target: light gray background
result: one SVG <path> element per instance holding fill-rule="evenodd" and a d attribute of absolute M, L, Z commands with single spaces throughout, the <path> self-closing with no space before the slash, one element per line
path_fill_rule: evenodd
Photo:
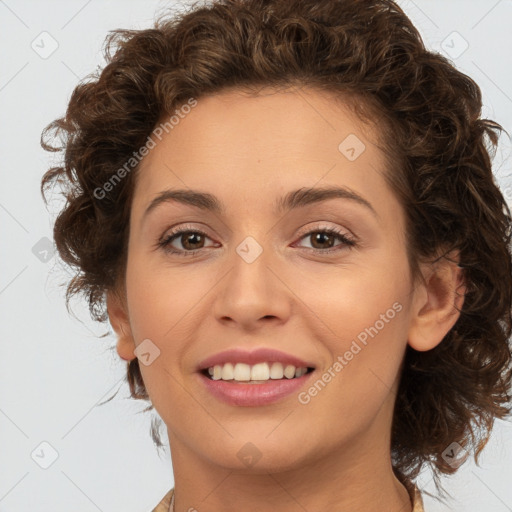
<path fill-rule="evenodd" d="M 104 63 L 100 50 L 107 31 L 119 28 L 150 28 L 155 14 L 173 3 L 154 0 L 90 0 L 56 1 L 0 0 L 0 133 L 1 175 L 0 202 L 1 250 L 0 301 L 2 353 L 0 359 L 0 511 L 92 512 L 99 511 L 148 512 L 174 483 L 168 447 L 160 458 L 149 435 L 151 414 L 141 412 L 146 403 L 129 400 L 124 365 L 112 349 L 116 341 L 112 333 L 105 339 L 96 338 L 110 327 L 91 322 L 85 303 L 72 302 L 80 321 L 67 314 L 62 283 L 71 275 L 47 249 L 52 237 L 52 221 L 61 203 L 57 200 L 46 209 L 39 193 L 40 177 L 54 160 L 38 145 L 43 126 L 63 114 L 72 91 L 79 80 Z M 458 68 L 475 79 L 484 92 L 484 115 L 496 120 L 512 133 L 512 72 L 510 52 L 512 47 L 512 0 L 410 0 L 400 2 L 432 49 L 448 53 Z M 503 512 L 512 510 L 512 423 L 499 421 L 478 467 L 471 461 L 462 466 L 456 476 L 442 480 L 455 499 L 448 508 L 425 496 L 426 511 Z M 493 167 L 510 203 L 512 197 L 510 141 L 504 136 Z M 426 470 L 418 482 L 423 491 L 433 491 L 431 476 Z M 119 389 L 117 397 L 103 406 L 97 406 Z M 59 457 L 45 470 L 40 465 L 50 463 L 54 449 Z M 161 428 L 162 439 L 167 442 L 165 427 Z M 52 44 L 59 46 L 47 57 Z"/>

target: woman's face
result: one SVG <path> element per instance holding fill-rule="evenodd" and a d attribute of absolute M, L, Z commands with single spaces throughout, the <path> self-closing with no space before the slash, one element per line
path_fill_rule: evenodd
<path fill-rule="evenodd" d="M 253 467 L 252 472 L 291 468 L 342 450 L 346 457 L 364 457 L 371 447 L 389 449 L 389 434 L 401 362 L 407 343 L 415 291 L 411 281 L 406 253 L 403 209 L 385 181 L 383 153 L 376 147 L 377 133 L 364 126 L 352 112 L 311 89 L 250 97 L 234 90 L 203 98 L 166 133 L 142 162 L 131 210 L 126 286 L 128 326 L 132 341 L 120 340 L 118 352 L 131 359 L 136 347 L 142 374 L 152 403 L 168 427 L 171 443 L 209 463 L 226 468 Z M 315 369 L 292 382 L 286 375 L 263 384 L 213 380 L 198 370 L 206 359 L 231 349 L 250 354 L 260 349 L 277 350 L 284 354 L 256 354 L 255 360 L 220 355 L 221 361 L 265 363 L 279 375 L 279 360 L 285 368 L 295 357 Z M 210 201 L 169 199 L 146 209 L 164 191 L 206 194 L 220 207 L 214 210 Z M 252 377 L 263 380 L 267 371 L 264 363 Z M 229 365 L 213 376 L 232 378 Z M 315 191 L 336 188 L 340 192 L 323 195 Z M 239 365 L 237 375 L 244 378 L 245 365 Z M 185 233 L 169 239 L 178 228 Z"/>

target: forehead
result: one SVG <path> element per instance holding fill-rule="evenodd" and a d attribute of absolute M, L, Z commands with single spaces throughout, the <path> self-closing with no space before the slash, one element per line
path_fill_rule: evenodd
<path fill-rule="evenodd" d="M 197 210 L 180 201 L 166 201 L 156 214 L 146 214 L 152 204 L 168 192 L 174 193 L 178 191 L 199 192 L 203 202 L 206 194 L 220 206 L 221 215 L 213 215 L 232 229 L 259 229 L 275 225 L 284 218 L 276 206 L 289 203 L 290 195 L 300 189 L 313 190 L 337 187 L 353 192 L 370 204 L 366 209 L 392 242 L 402 246 L 405 222 L 402 204 L 386 180 L 387 161 L 379 143 L 379 125 L 367 125 L 345 104 L 317 91 L 275 92 L 251 96 L 235 90 L 199 98 L 195 106 L 166 132 L 143 160 L 138 170 L 130 215 L 131 234 L 141 234 L 149 228 L 165 224 L 170 218 L 203 218 L 204 210 Z M 314 206 L 293 210 L 294 214 L 286 217 L 290 223 L 306 215 L 352 219 L 353 224 L 363 213 L 363 207 L 345 197 L 332 202 L 315 203 L 321 210 Z"/>
<path fill-rule="evenodd" d="M 233 89 L 199 98 L 194 106 L 174 118 L 173 124 L 164 125 L 169 118 L 161 118 L 160 139 L 152 137 L 156 143 L 142 161 L 138 172 L 137 195 L 151 194 L 165 183 L 171 186 L 194 184 L 194 189 L 203 182 L 214 186 L 218 181 L 234 183 L 239 181 L 248 185 L 285 183 L 290 179 L 306 179 L 304 186 L 311 185 L 308 181 L 323 176 L 333 178 L 349 173 L 360 180 L 371 179 L 370 175 L 384 167 L 384 156 L 375 144 L 378 139 L 378 126 L 371 126 L 359 118 L 350 107 L 332 95 L 310 88 L 280 91 L 265 88 L 256 95 L 237 89 Z"/>

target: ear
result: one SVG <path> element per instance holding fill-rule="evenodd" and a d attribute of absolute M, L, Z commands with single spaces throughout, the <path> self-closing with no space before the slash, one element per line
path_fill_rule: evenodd
<path fill-rule="evenodd" d="M 136 347 L 133 338 L 125 300 L 120 297 L 115 291 L 107 291 L 107 313 L 111 324 L 118 337 L 117 346 L 116 345 L 117 352 L 122 359 L 129 361 L 136 358 L 134 351 Z"/>
<path fill-rule="evenodd" d="M 458 264 L 460 260 L 458 251 L 450 254 L 434 264 L 429 265 L 423 273 L 425 281 L 418 284 L 414 292 L 415 296 L 408 339 L 409 346 L 418 351 L 427 351 L 434 348 L 439 344 L 454 325 L 460 316 L 460 310 L 463 306 L 466 289 L 463 270 Z"/>

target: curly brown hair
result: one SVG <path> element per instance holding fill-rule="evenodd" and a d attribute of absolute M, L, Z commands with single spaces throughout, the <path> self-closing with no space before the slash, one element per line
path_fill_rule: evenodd
<path fill-rule="evenodd" d="M 426 50 L 420 34 L 399 6 L 390 0 L 218 0 L 208 5 L 195 5 L 187 12 L 161 16 L 150 30 L 111 30 L 105 41 L 106 66 L 83 80 L 73 91 L 65 116 L 50 123 L 42 132 L 41 145 L 48 151 L 64 151 L 64 163 L 45 172 L 40 189 L 46 202 L 46 188 L 58 181 L 68 202 L 55 220 L 54 238 L 61 259 L 77 271 L 67 287 L 66 306 L 74 294 L 86 294 L 92 319 L 106 323 L 106 291 L 122 290 L 126 267 L 129 214 L 138 166 L 100 198 L 95 194 L 147 139 L 159 121 L 191 97 L 195 98 L 231 87 L 255 91 L 260 86 L 287 87 L 297 84 L 317 88 L 351 104 L 361 117 L 372 118 L 382 128 L 383 148 L 393 171 L 385 174 L 406 212 L 407 250 L 413 276 L 419 277 L 419 262 L 446 257 L 453 250 L 459 250 L 467 290 L 458 321 L 436 348 L 422 353 L 407 346 L 392 424 L 392 458 L 394 470 L 404 482 L 410 483 L 426 463 L 432 467 L 438 490 L 440 473 L 450 474 L 456 471 L 441 455 L 454 440 L 464 447 L 474 449 L 475 461 L 488 441 L 495 419 L 510 414 L 512 302 L 511 213 L 493 176 L 491 163 L 502 127 L 494 121 L 480 118 L 482 103 L 480 87 L 441 55 Z M 127 376 L 132 398 L 148 399 L 137 357 L 128 363 Z M 55 148 L 47 140 L 53 136 L 61 136 L 64 145 Z"/>

